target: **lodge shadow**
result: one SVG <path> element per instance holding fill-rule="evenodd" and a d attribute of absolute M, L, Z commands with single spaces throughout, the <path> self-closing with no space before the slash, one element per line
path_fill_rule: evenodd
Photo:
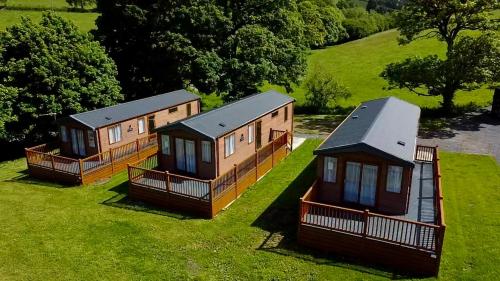
<path fill-rule="evenodd" d="M 348 258 L 311 249 L 300 246 L 297 241 L 299 199 L 307 190 L 312 184 L 316 177 L 316 161 L 312 161 L 266 209 L 251 225 L 269 231 L 269 235 L 262 241 L 257 250 L 265 251 L 285 256 L 289 256 L 322 265 L 327 265 L 344 268 L 387 278 L 392 279 L 418 278 L 420 276 L 410 276 L 385 267 L 368 265 L 357 260 Z"/>
<path fill-rule="evenodd" d="M 80 186 L 73 184 L 67 184 L 55 182 L 48 179 L 44 180 L 33 177 L 30 176 L 29 173 L 28 169 L 26 169 L 17 173 L 20 174 L 16 176 L 9 179 L 4 180 L 4 182 L 14 182 L 21 183 L 25 185 L 41 185 L 45 187 L 58 188 L 75 188 Z"/>
<path fill-rule="evenodd" d="M 204 219 L 201 217 L 197 217 L 186 213 L 173 211 L 174 210 L 166 210 L 144 202 L 132 199 L 128 195 L 128 181 L 125 181 L 120 184 L 115 186 L 108 190 L 116 193 L 115 195 L 101 202 L 101 204 L 112 207 L 130 210 L 139 212 L 143 212 L 148 213 L 174 218 L 179 220 L 196 219 Z"/>

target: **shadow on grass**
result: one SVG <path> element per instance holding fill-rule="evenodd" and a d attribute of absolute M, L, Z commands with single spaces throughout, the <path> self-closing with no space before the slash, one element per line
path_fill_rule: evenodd
<path fill-rule="evenodd" d="M 331 133 L 342 121 L 345 117 L 345 115 L 296 115 L 294 119 L 294 126 L 295 134 L 298 135 L 302 134 L 307 135 L 327 135 Z"/>
<path fill-rule="evenodd" d="M 169 211 L 141 201 L 131 199 L 128 195 L 128 180 L 108 190 L 117 193 L 110 198 L 100 203 L 107 206 L 114 207 L 134 211 L 147 213 L 169 217 L 174 218 L 179 220 L 196 219 L 203 219 L 200 217 L 198 217 L 187 214 L 186 213 Z"/>
<path fill-rule="evenodd" d="M 312 161 L 289 185 L 280 195 L 252 224 L 252 226 L 258 227 L 270 233 L 256 250 L 259 250 L 292 257 L 321 265 L 327 265 L 344 268 L 370 274 L 392 279 L 419 278 L 418 276 L 409 276 L 385 267 L 375 266 L 369 265 L 358 260 L 344 257 L 333 254 L 329 254 L 300 246 L 297 241 L 299 203 L 299 199 L 307 190 L 311 185 L 316 177 L 316 161 Z"/>
<path fill-rule="evenodd" d="M 7 182 L 20 183 L 24 185 L 40 185 L 45 187 L 58 188 L 77 188 L 81 186 L 78 186 L 80 185 L 59 183 L 49 179 L 44 180 L 36 178 L 30 176 L 28 170 L 26 169 L 19 172 L 17 173 L 20 174 L 16 176 L 9 179 L 4 180 L 4 182 Z"/>

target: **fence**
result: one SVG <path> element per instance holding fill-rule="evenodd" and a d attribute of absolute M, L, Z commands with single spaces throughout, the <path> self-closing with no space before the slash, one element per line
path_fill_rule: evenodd
<path fill-rule="evenodd" d="M 40 178 L 53 180 L 73 184 L 87 184 L 95 181 L 101 178 L 107 177 L 126 168 L 128 162 L 143 159 L 157 152 L 157 142 L 156 133 L 148 136 L 107 151 L 82 159 L 77 159 L 66 157 L 59 155 L 59 149 L 50 144 L 44 144 L 25 149 L 25 152 L 30 175 Z"/>
<path fill-rule="evenodd" d="M 232 202 L 251 185 L 266 173 L 288 154 L 290 145 L 288 141 L 289 133 L 285 132 L 278 136 L 271 143 L 260 149 L 254 154 L 236 165 L 228 172 L 212 180 L 202 180 L 161 171 L 155 170 L 158 166 L 158 160 L 156 155 L 139 162 L 129 165 L 129 195 L 133 198 L 159 205 L 163 207 L 185 210 L 211 218 Z"/>

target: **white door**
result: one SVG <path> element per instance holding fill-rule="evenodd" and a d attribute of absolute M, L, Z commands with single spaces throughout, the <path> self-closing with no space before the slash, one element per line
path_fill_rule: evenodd
<path fill-rule="evenodd" d="M 187 172 L 195 174 L 196 172 L 196 161 L 195 146 L 195 142 L 190 140 L 186 140 L 185 143 L 186 164 L 186 170 Z"/>
<path fill-rule="evenodd" d="M 186 169 L 185 155 L 184 144 L 184 140 L 179 138 L 177 138 L 175 139 L 176 149 L 176 165 L 178 170 L 185 171 Z"/>
<path fill-rule="evenodd" d="M 344 184 L 344 201 L 349 202 L 358 203 L 359 193 L 359 183 L 361 171 L 361 164 L 354 162 L 346 162 L 346 174 Z"/>
<path fill-rule="evenodd" d="M 368 206 L 375 206 L 375 202 L 377 182 L 377 177 L 378 167 L 373 165 L 363 165 L 362 179 L 361 182 L 360 200 L 360 204 Z"/>

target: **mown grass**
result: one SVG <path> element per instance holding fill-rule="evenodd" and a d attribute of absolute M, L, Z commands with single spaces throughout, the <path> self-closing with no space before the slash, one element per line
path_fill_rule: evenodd
<path fill-rule="evenodd" d="M 295 242 L 298 198 L 314 178 L 312 150 L 319 144 L 319 140 L 308 140 L 258 183 L 245 192 L 237 201 L 213 220 L 205 220 L 154 209 L 133 203 L 123 198 L 126 192 L 125 173 L 113 177 L 111 181 L 101 185 L 67 188 L 44 182 L 30 180 L 25 174 L 25 159 L 0 163 L 0 262 L 0 280 L 156 280 L 160 279 L 175 280 L 197 279 L 204 280 L 381 280 L 401 277 L 383 269 L 357 264 L 332 255 L 326 256 L 297 246 Z M 494 280 L 499 274 L 499 207 L 500 169 L 491 157 L 443 153 L 442 162 L 447 228 L 440 278 L 444 280 Z"/>
<path fill-rule="evenodd" d="M 0 31 L 5 30 L 7 27 L 20 22 L 22 17 L 26 17 L 31 19 L 37 22 L 41 19 L 43 11 L 14 10 L 0 10 Z M 82 31 L 86 32 L 94 28 L 95 28 L 95 21 L 98 15 L 97 13 L 86 13 L 64 12 L 54 12 L 64 18 L 72 21 Z"/>
<path fill-rule="evenodd" d="M 10 8 L 45 8 L 49 9 L 54 8 L 65 8 L 69 7 L 69 6 L 66 1 L 67 0 L 7 0 L 6 6 Z"/>

